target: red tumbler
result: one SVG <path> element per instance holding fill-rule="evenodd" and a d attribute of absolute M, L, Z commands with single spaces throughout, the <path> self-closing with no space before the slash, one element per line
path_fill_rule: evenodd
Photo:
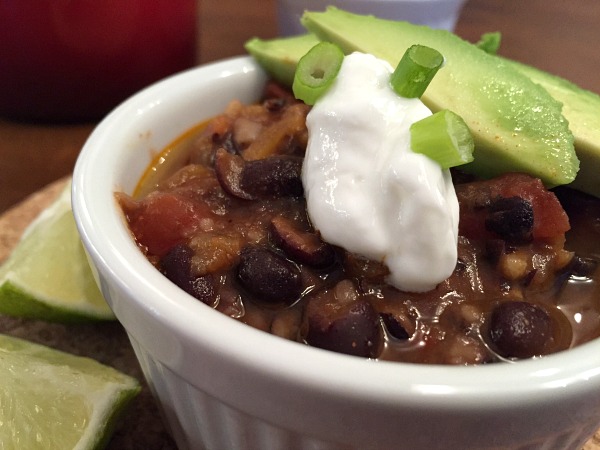
<path fill-rule="evenodd" d="M 0 117 L 19 120 L 53 122 L 96 121 L 131 94 L 159 79 L 194 65 L 197 58 L 197 0 L 0 0 Z"/>

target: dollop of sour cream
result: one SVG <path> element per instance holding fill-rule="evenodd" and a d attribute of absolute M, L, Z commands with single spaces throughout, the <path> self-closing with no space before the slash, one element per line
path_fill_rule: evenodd
<path fill-rule="evenodd" d="M 386 265 L 390 273 L 386 281 L 401 290 L 411 292 L 429 291 L 452 274 L 457 261 L 458 203 L 449 172 L 428 157 L 411 151 L 409 129 L 411 124 L 432 113 L 419 99 L 400 98 L 390 87 L 390 76 L 393 70 L 388 63 L 368 54 L 354 53 L 345 57 L 337 77 L 326 94 L 317 101 L 307 117 L 309 139 L 302 175 L 309 217 L 325 241 Z"/>

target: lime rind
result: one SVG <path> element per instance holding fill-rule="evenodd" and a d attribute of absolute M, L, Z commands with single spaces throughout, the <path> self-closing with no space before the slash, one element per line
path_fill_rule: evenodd
<path fill-rule="evenodd" d="M 47 298 L 42 301 L 39 300 L 33 295 L 26 293 L 21 283 L 14 283 L 9 279 L 5 279 L 0 288 L 0 313 L 15 317 L 19 317 L 43 320 L 51 322 L 72 323 L 79 323 L 94 320 L 114 320 L 114 315 L 110 311 L 106 312 L 104 308 L 96 308 L 85 305 L 78 307 L 71 304 L 63 305 L 61 299 Z"/>
<path fill-rule="evenodd" d="M 69 184 L 54 203 L 40 214 L 25 231 L 19 243 L 5 263 L 0 268 L 0 313 L 15 316 L 41 319 L 50 321 L 75 322 L 94 320 L 114 320 L 114 316 L 99 290 L 95 281 L 79 236 L 71 209 Z"/>
<path fill-rule="evenodd" d="M 91 359 L 72 355 L 6 335 L 0 335 L 0 376 L 3 381 L 0 390 L 0 441 L 2 450 L 62 448 L 85 449 L 100 448 L 109 441 L 116 422 L 134 397 L 139 393 L 141 387 L 136 379 Z"/>

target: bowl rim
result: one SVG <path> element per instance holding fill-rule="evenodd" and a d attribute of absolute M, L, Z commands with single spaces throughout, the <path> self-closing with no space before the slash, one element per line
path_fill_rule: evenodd
<path fill-rule="evenodd" d="M 159 106 L 169 102 L 163 98 L 176 92 L 183 96 L 189 89 L 209 86 L 233 76 L 267 78 L 251 57 L 241 56 L 197 67 L 158 82 L 131 97 L 113 111 L 96 127 L 82 149 L 74 170 L 72 190 L 73 211 L 83 243 L 97 270 L 110 279 L 122 290 L 130 293 L 135 305 L 173 333 L 175 337 L 193 345 L 211 346 L 220 355 L 265 376 L 274 376 L 307 387 L 340 395 L 374 399 L 382 403 L 437 404 L 442 399 L 451 399 L 457 407 L 479 408 L 482 398 L 504 404 L 544 401 L 551 397 L 556 401 L 569 392 L 583 395 L 591 388 L 600 389 L 600 339 L 556 354 L 510 364 L 493 364 L 477 366 L 443 366 L 367 360 L 310 347 L 273 336 L 232 319 L 198 301 L 178 288 L 159 273 L 137 248 L 128 233 L 113 197 L 113 192 L 120 187 L 111 177 L 118 153 L 106 145 L 121 137 L 124 125 L 133 119 L 143 121 L 148 114 L 161 114 Z M 196 316 L 193 322 L 186 319 L 191 315 Z"/>

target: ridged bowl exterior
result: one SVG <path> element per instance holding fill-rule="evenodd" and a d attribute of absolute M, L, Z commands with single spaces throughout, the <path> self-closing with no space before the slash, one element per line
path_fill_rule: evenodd
<path fill-rule="evenodd" d="M 464 438 L 460 428 L 455 430 L 454 437 L 461 436 L 459 441 L 438 435 L 424 435 L 416 442 L 412 439 L 396 446 L 381 447 L 376 438 L 371 445 L 354 445 L 350 442 L 338 443 L 316 438 L 277 426 L 236 409 L 198 389 L 188 383 L 167 367 L 156 361 L 132 338 L 130 338 L 144 373 L 156 397 L 160 399 L 162 411 L 180 450 L 251 450 L 258 449 L 281 450 L 314 450 L 411 449 L 474 449 L 554 450 L 565 449 L 580 450 L 583 444 L 598 428 L 596 421 L 577 423 L 570 429 L 529 440 L 525 437 L 519 442 L 502 438 L 503 430 L 495 429 L 479 433 L 479 437 Z"/>

